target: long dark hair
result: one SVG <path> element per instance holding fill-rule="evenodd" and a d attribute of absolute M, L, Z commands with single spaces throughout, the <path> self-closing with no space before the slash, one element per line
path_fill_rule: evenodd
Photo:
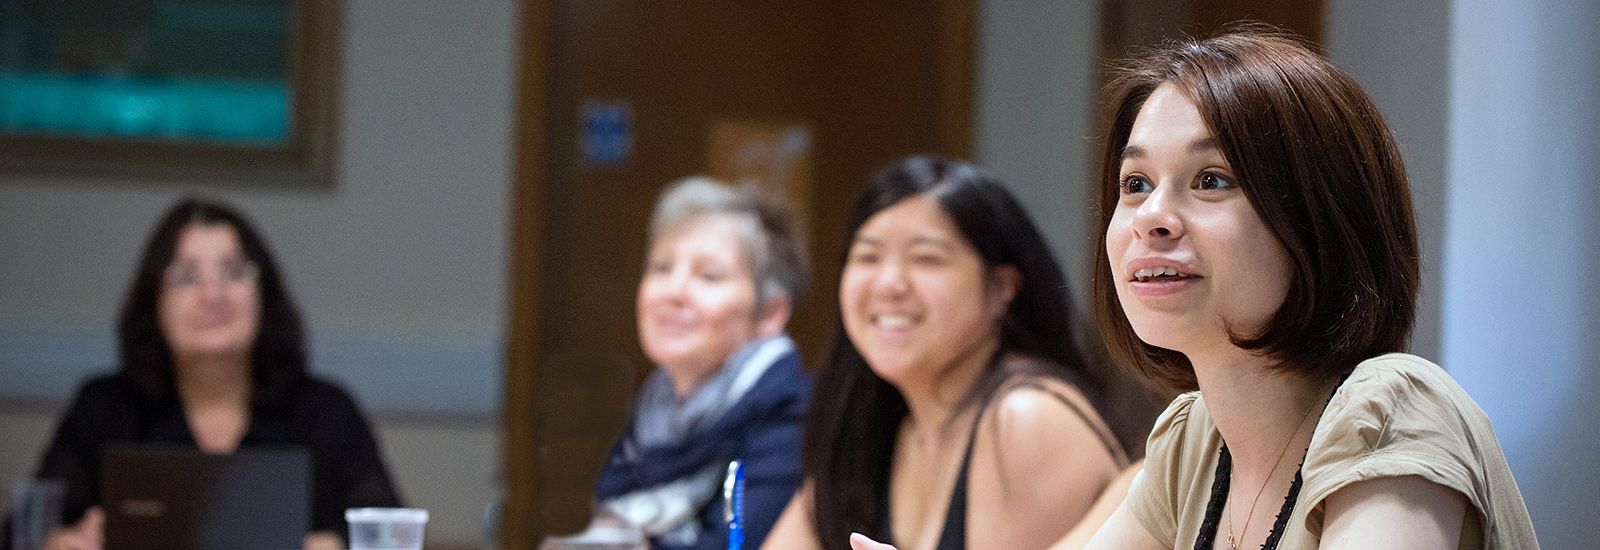
<path fill-rule="evenodd" d="M 253 402 L 272 405 L 304 377 L 307 362 L 301 318 L 282 281 L 280 273 L 266 242 L 247 220 L 235 210 L 217 202 L 191 197 L 177 203 L 158 222 L 146 245 L 121 311 L 118 329 L 120 371 L 137 385 L 147 399 L 156 402 L 174 398 L 174 370 L 170 349 L 160 327 L 157 304 L 164 287 L 164 273 L 173 259 L 180 236 L 190 225 L 227 225 L 236 231 L 244 255 L 257 267 L 260 305 L 260 322 L 250 355 Z"/>
<path fill-rule="evenodd" d="M 841 264 L 857 231 L 876 213 L 908 198 L 926 193 L 935 198 L 988 268 L 1010 264 L 1021 273 L 1021 284 L 1001 320 L 999 349 L 968 392 L 964 405 L 971 405 L 994 392 L 1008 375 L 1024 371 L 1068 380 L 1095 404 L 1099 402 L 1104 374 L 1089 367 L 1073 340 L 1066 283 L 1044 240 L 1012 195 L 998 182 L 972 164 L 933 156 L 910 156 L 881 170 L 856 199 L 847 222 Z M 812 398 L 804 438 L 804 469 L 813 486 L 815 529 L 823 548 L 848 549 L 847 536 L 854 531 L 887 541 L 885 529 L 889 475 L 896 433 L 908 410 L 902 394 L 872 371 L 844 331 L 841 316 L 837 320 L 828 355 Z M 1002 360 L 1020 355 L 1024 361 Z"/>

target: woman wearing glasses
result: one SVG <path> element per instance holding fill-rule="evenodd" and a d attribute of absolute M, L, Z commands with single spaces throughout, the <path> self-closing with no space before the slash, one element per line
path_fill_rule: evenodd
<path fill-rule="evenodd" d="M 218 203 L 189 198 L 174 206 L 159 222 L 145 249 L 124 304 L 118 326 L 119 370 L 82 385 L 43 456 L 36 476 L 66 480 L 63 519 L 69 526 L 51 535 L 49 548 L 94 549 L 102 546 L 103 519 L 98 492 L 100 451 L 109 444 L 148 443 L 181 446 L 212 454 L 229 454 L 243 447 L 292 445 L 306 448 L 311 455 L 313 504 L 307 548 L 338 547 L 345 528 L 342 513 L 347 507 L 399 505 L 370 428 L 351 398 L 339 388 L 306 375 L 307 358 L 301 321 L 264 240 L 241 215 Z"/>

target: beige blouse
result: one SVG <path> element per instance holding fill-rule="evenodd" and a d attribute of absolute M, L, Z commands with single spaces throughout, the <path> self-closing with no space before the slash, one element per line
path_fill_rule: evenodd
<path fill-rule="evenodd" d="M 1303 487 L 1279 545 L 1280 550 L 1317 548 L 1322 532 L 1326 497 L 1348 485 L 1372 479 L 1416 475 L 1465 495 L 1479 521 L 1464 521 L 1459 549 L 1537 549 L 1538 545 L 1526 507 L 1485 412 L 1439 366 L 1416 356 L 1396 353 L 1366 360 L 1341 384 L 1318 421 L 1302 471 Z M 1222 442 L 1198 391 L 1179 395 L 1159 418 L 1148 441 L 1146 469 L 1134 482 L 1127 500 L 1136 517 L 1152 535 L 1176 548 L 1192 548 L 1199 534 Z"/>

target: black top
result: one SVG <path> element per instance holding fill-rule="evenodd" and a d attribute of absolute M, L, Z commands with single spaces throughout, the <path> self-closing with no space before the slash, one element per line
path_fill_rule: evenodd
<path fill-rule="evenodd" d="M 1198 550 L 1212 548 L 1217 534 L 1222 512 L 1225 506 L 1231 483 L 1231 454 L 1224 443 L 1221 450 L 1214 477 L 1212 490 L 1194 548 Z M 1287 522 L 1292 514 L 1303 482 L 1302 468 L 1297 468 L 1293 481 L 1266 540 L 1261 546 L 1261 550 L 1276 550 L 1283 535 Z"/>
<path fill-rule="evenodd" d="M 352 399 L 340 388 L 306 376 L 273 405 L 253 404 L 247 431 L 239 447 L 303 446 L 311 457 L 312 531 L 334 531 L 342 537 L 348 531 L 342 514 L 346 508 L 374 506 L 389 507 L 401 505 L 369 427 Z M 74 524 L 89 507 L 100 504 L 100 450 L 112 443 L 151 443 L 170 444 L 198 450 L 177 398 L 151 403 L 126 376 L 117 374 L 91 380 L 79 389 L 74 402 L 58 426 L 37 470 L 37 477 L 63 479 L 66 485 L 62 520 Z"/>

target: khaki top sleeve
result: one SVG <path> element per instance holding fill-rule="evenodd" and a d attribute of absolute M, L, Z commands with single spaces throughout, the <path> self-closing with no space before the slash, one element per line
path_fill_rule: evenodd
<path fill-rule="evenodd" d="M 1309 507 L 1304 528 L 1320 538 L 1323 527 L 1326 497 L 1339 490 L 1360 481 L 1414 475 L 1463 494 L 1483 520 L 1489 499 L 1485 491 L 1481 448 L 1486 444 L 1499 451 L 1485 414 L 1438 366 L 1411 355 L 1392 354 L 1364 361 L 1336 392 L 1318 424 L 1303 470 L 1305 482 L 1302 504 Z"/>
<path fill-rule="evenodd" d="M 1190 392 L 1178 396 L 1157 419 L 1147 442 L 1146 459 L 1143 471 L 1132 483 L 1127 500 L 1133 514 L 1150 534 L 1163 543 L 1171 543 L 1177 540 L 1180 504 L 1183 498 L 1178 493 L 1186 467 L 1181 467 L 1189 438 L 1186 434 L 1192 409 L 1199 396 L 1198 392 Z"/>

